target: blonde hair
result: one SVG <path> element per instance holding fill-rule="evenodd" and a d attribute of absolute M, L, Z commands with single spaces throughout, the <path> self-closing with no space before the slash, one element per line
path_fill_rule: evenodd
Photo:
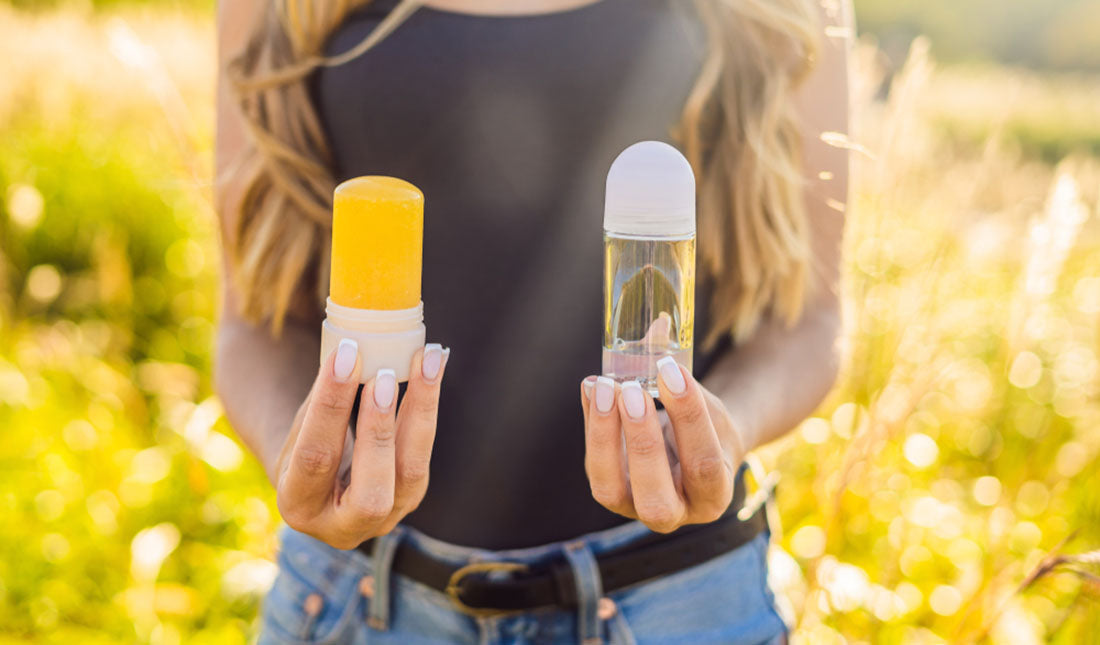
<path fill-rule="evenodd" d="M 812 0 L 695 0 L 708 35 L 708 53 L 675 133 L 698 176 L 700 270 L 714 277 L 712 332 L 702 341 L 706 347 L 728 332 L 740 340 L 750 335 L 765 316 L 772 315 L 790 325 L 800 317 L 807 290 L 811 252 L 801 170 L 798 127 L 790 98 L 816 56 L 818 27 Z M 296 298 L 322 305 L 327 294 L 332 191 L 335 186 L 329 146 L 306 85 L 307 76 L 318 67 L 338 65 L 362 54 L 387 35 L 420 5 L 420 0 L 403 0 L 360 44 L 333 59 L 322 56 L 326 39 L 348 14 L 369 4 L 372 0 L 275 0 L 257 23 L 245 49 L 226 69 L 244 119 L 250 144 L 232 170 L 233 179 L 242 182 L 245 190 L 225 239 L 240 316 L 255 323 L 266 321 L 277 338 L 289 309 Z"/>

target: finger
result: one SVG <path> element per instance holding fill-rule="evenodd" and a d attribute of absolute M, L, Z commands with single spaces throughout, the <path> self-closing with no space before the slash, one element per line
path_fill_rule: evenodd
<path fill-rule="evenodd" d="M 312 389 L 299 432 L 292 451 L 281 491 L 288 508 L 316 513 L 326 506 L 334 492 L 334 484 L 341 460 L 346 432 L 359 383 L 358 375 L 361 363 L 355 340 L 343 339 L 322 365 Z"/>
<path fill-rule="evenodd" d="M 337 513 L 343 525 L 361 530 L 379 526 L 390 516 L 394 505 L 395 473 L 395 444 L 396 430 L 395 415 L 397 387 L 394 369 L 382 369 L 364 386 L 357 423 L 357 433 L 354 445 L 350 483 L 341 498 Z"/>
<path fill-rule="evenodd" d="M 427 489 L 430 470 L 430 462 L 436 431 L 441 383 L 450 355 L 450 349 L 432 342 L 415 354 L 411 365 L 408 387 L 397 416 L 398 433 L 397 440 L 397 450 L 396 507 L 403 513 L 409 512 L 419 505 Z"/>
<path fill-rule="evenodd" d="M 726 411 L 725 403 L 717 396 L 705 388 L 702 388 L 705 402 L 715 428 L 723 454 L 728 456 L 729 464 L 739 464 L 747 452 L 746 447 L 746 439 L 742 435 L 742 429 L 734 426 L 728 414 L 716 414 L 714 410 Z"/>
<path fill-rule="evenodd" d="M 581 383 L 581 404 L 585 427 L 587 428 L 591 399 L 597 377 L 595 376 L 587 376 Z"/>
<path fill-rule="evenodd" d="M 290 464 L 290 457 L 296 444 L 304 420 L 305 414 L 308 408 L 308 404 L 311 397 L 308 393 L 306 397 L 296 411 L 287 437 L 283 442 L 276 464 L 277 468 L 273 480 L 277 488 L 282 480 Z"/>
<path fill-rule="evenodd" d="M 600 376 L 595 381 L 587 415 L 586 434 L 585 467 L 593 497 L 601 505 L 618 514 L 633 518 L 635 513 L 625 472 L 625 459 L 623 453 L 620 415 L 616 406 L 617 390 L 616 383 L 608 377 Z"/>
<path fill-rule="evenodd" d="M 661 311 L 657 318 L 653 320 L 646 332 L 641 341 L 649 352 L 659 352 L 667 349 L 670 343 L 670 335 L 672 328 L 672 318 L 668 313 Z"/>
<path fill-rule="evenodd" d="M 680 463 L 683 488 L 692 521 L 708 522 L 717 519 L 727 508 L 732 498 L 733 470 L 723 450 L 709 413 L 702 388 L 687 371 L 670 356 L 658 361 L 658 384 L 661 400 L 670 418 Z"/>
<path fill-rule="evenodd" d="M 637 381 L 630 381 L 622 384 L 618 407 L 626 442 L 627 459 L 634 507 L 639 520 L 655 531 L 669 532 L 682 524 L 686 513 L 684 502 L 675 486 L 662 430 L 658 421 L 653 399 L 643 390 Z"/>

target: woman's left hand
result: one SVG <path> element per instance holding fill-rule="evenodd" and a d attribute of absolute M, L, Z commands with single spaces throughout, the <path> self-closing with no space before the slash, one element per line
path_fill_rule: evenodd
<path fill-rule="evenodd" d="M 736 470 L 746 451 L 743 441 L 723 403 L 694 379 L 690 372 L 668 357 L 658 362 L 659 397 L 667 412 L 671 430 L 668 442 L 652 397 L 637 382 L 617 383 L 608 378 L 590 376 L 583 381 L 581 391 L 585 420 L 586 451 L 585 466 L 594 499 L 613 512 L 640 521 L 656 532 L 667 533 L 687 524 L 711 522 L 719 518 L 731 503 Z"/>

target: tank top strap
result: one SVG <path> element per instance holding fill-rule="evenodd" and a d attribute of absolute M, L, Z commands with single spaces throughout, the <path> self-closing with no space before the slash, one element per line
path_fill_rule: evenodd
<path fill-rule="evenodd" d="M 389 14 L 399 4 L 401 0 L 374 0 L 361 10 L 364 14 L 374 16 L 383 17 Z"/>

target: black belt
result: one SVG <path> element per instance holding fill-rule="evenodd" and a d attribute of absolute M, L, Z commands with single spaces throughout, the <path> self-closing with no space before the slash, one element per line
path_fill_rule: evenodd
<path fill-rule="evenodd" d="M 540 563 L 530 564 L 502 561 L 481 561 L 463 566 L 439 560 L 405 541 L 397 546 L 392 564 L 392 571 L 447 594 L 463 612 L 475 615 L 488 615 L 533 609 L 547 606 L 576 607 L 577 597 L 572 568 L 563 555 Z M 710 524 L 689 526 L 667 535 L 653 534 L 624 546 L 595 556 L 605 593 L 692 567 L 742 546 L 760 534 L 767 527 L 763 503 L 745 520 L 740 519 L 736 511 L 745 500 L 743 470 L 738 476 L 733 506 L 722 518 Z M 374 541 L 361 544 L 359 549 L 369 555 Z M 491 573 L 501 571 L 510 572 L 505 578 Z"/>

